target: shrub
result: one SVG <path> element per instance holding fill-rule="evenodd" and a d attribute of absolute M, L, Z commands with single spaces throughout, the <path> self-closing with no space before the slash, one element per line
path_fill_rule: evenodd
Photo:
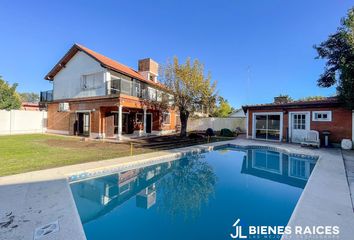
<path fill-rule="evenodd" d="M 206 135 L 209 136 L 215 136 L 215 134 L 213 130 L 214 129 L 208 128 L 206 131 Z"/>
<path fill-rule="evenodd" d="M 242 129 L 239 127 L 237 127 L 235 131 L 236 135 L 238 135 L 242 133 Z"/>
<path fill-rule="evenodd" d="M 220 136 L 229 137 L 233 137 L 234 135 L 234 134 L 230 129 L 224 128 L 225 129 L 221 129 L 220 134 Z"/>
<path fill-rule="evenodd" d="M 191 139 L 196 139 L 203 138 L 203 135 L 199 133 L 197 133 L 193 132 L 195 133 L 190 133 L 188 137 Z"/>

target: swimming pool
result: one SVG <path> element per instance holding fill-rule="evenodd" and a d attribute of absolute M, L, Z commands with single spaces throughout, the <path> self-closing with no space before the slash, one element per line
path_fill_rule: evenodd
<path fill-rule="evenodd" d="M 289 154 L 273 149 L 228 147 L 206 153 L 193 155 L 177 160 L 116 173 L 107 176 L 76 182 L 70 184 L 86 236 L 88 240 L 107 239 L 231 239 L 230 234 L 234 232 L 232 225 L 239 218 L 243 226 L 286 226 L 305 185 L 316 162 L 316 157 Z"/>

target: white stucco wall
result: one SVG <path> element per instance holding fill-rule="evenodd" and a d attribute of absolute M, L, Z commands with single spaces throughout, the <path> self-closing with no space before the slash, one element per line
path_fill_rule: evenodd
<path fill-rule="evenodd" d="M 190 118 L 188 119 L 187 130 L 190 131 L 204 131 L 208 128 L 212 128 L 215 131 L 219 131 L 224 128 L 227 128 L 233 131 L 234 130 L 238 127 L 244 132 L 245 132 L 246 118 L 217 118 L 211 117 L 209 118 Z"/>
<path fill-rule="evenodd" d="M 27 133 L 43 133 L 46 131 L 47 121 L 47 111 L 36 111 L 14 110 L 8 111 L 4 110 L 0 110 L 0 135 L 22 134 Z"/>
<path fill-rule="evenodd" d="M 60 70 L 54 78 L 53 83 L 53 96 L 54 100 L 73 98 L 87 97 L 96 96 L 103 96 L 106 94 L 105 75 L 107 71 L 99 63 L 85 53 L 80 51 L 79 50 L 71 59 L 66 65 L 65 67 Z M 81 82 L 82 76 L 87 74 L 91 74 L 93 73 L 99 73 L 100 78 L 99 79 L 100 83 L 98 87 L 91 89 L 83 90 Z"/>

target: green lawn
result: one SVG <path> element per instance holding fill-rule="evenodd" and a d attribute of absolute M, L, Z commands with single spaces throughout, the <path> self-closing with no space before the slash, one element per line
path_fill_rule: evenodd
<path fill-rule="evenodd" d="M 31 134 L 29 135 L 0 136 L 0 176 L 8 175 L 25 172 L 62 166 L 100 160 L 120 157 L 130 155 L 130 146 L 125 144 L 117 144 L 89 141 L 81 141 L 80 139 L 68 137 L 42 134 Z M 134 149 L 134 154 L 139 154 L 154 151 L 150 149 L 136 148 L 138 149 Z"/>

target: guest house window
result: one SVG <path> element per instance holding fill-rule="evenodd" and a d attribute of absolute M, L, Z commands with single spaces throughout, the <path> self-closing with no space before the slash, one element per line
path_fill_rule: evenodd
<path fill-rule="evenodd" d="M 281 114 L 279 113 L 255 113 L 253 117 L 254 122 L 253 123 L 254 128 L 253 137 L 259 139 L 272 140 L 279 141 L 281 136 Z"/>
<path fill-rule="evenodd" d="M 313 112 L 312 113 L 312 120 L 315 121 L 332 121 L 332 112 L 330 111 L 315 111 Z"/>
<path fill-rule="evenodd" d="M 293 129 L 298 129 L 302 130 L 306 129 L 306 114 L 294 114 L 293 123 Z"/>

